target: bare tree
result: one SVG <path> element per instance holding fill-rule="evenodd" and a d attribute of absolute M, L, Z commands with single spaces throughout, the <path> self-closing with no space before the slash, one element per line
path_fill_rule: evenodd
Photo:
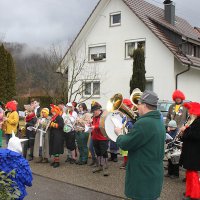
<path fill-rule="evenodd" d="M 58 68 L 57 72 L 59 72 L 63 75 L 67 74 L 68 78 L 67 83 L 67 87 L 63 88 L 65 92 L 67 92 L 68 96 L 68 100 L 69 102 L 76 101 L 80 103 L 85 101 L 93 97 L 94 95 L 92 91 L 90 95 L 84 96 L 86 89 L 85 85 L 86 81 L 90 81 L 91 82 L 95 81 L 100 80 L 100 75 L 98 71 L 98 67 L 97 64 L 88 64 L 86 56 L 81 56 L 74 53 L 76 51 L 74 51 L 70 49 L 68 52 L 67 56 L 65 57 L 61 63 L 60 67 Z"/>
<path fill-rule="evenodd" d="M 17 87 L 18 95 L 32 96 L 33 95 L 43 95 L 48 96 L 55 100 L 62 100 L 65 102 L 69 101 L 73 101 L 82 102 L 93 97 L 94 95 L 92 92 L 88 95 L 84 95 L 87 89 L 85 86 L 87 82 L 100 81 L 101 79 L 98 68 L 98 65 L 95 61 L 93 64 L 87 62 L 87 56 L 83 54 L 84 55 L 77 55 L 75 50 L 70 50 L 63 60 L 62 50 L 60 46 L 53 45 L 48 51 L 38 52 L 34 52 L 26 51 L 26 46 L 21 44 L 11 44 L 7 46 L 9 46 L 15 56 L 15 58 L 17 69 Z"/>

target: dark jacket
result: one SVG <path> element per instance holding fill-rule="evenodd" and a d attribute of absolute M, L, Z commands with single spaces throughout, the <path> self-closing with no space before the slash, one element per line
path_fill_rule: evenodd
<path fill-rule="evenodd" d="M 129 133 L 125 135 L 120 135 L 117 139 L 117 145 L 124 150 L 128 150 L 128 163 L 126 172 L 125 189 L 125 193 L 127 197 L 137 200 L 153 200 L 157 199 L 160 195 L 162 189 L 163 179 L 163 160 L 164 154 L 165 132 L 165 128 L 161 119 L 160 111 L 152 111 L 138 118 L 133 127 Z"/>
<path fill-rule="evenodd" d="M 35 113 L 37 118 L 39 118 L 41 113 L 41 109 L 42 108 L 38 107 L 36 113 Z"/>
<path fill-rule="evenodd" d="M 180 128 L 186 121 L 188 116 L 188 112 L 186 108 L 182 105 L 180 105 L 180 107 L 177 113 L 175 112 L 175 108 L 176 104 L 172 104 L 169 108 L 166 120 L 166 125 L 168 124 L 170 120 L 175 120 L 177 124 L 178 128 Z"/>
<path fill-rule="evenodd" d="M 64 131 L 63 133 L 64 123 L 63 119 L 59 114 L 53 122 L 58 124 L 58 128 L 51 127 L 50 129 L 50 133 L 49 150 L 49 154 L 52 155 L 59 154 L 63 154 L 64 152 Z"/>
<path fill-rule="evenodd" d="M 174 130 L 170 130 L 168 134 L 174 139 L 176 136 L 179 129 L 177 128 Z"/>
<path fill-rule="evenodd" d="M 28 138 L 27 145 L 28 143 L 28 147 L 32 147 L 34 146 L 35 134 L 35 130 L 30 127 L 34 127 L 37 121 L 37 119 L 34 113 L 33 114 L 26 116 L 26 138 Z"/>
<path fill-rule="evenodd" d="M 182 151 L 180 161 L 180 163 L 185 169 L 190 170 L 200 171 L 200 117 L 199 117 L 186 129 L 185 129 L 184 133 L 181 139 L 183 142 Z"/>

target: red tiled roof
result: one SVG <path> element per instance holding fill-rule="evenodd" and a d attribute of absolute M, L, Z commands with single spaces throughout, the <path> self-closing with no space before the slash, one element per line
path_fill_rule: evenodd
<path fill-rule="evenodd" d="M 200 31 L 198 34 L 199 28 L 194 29 L 187 21 L 181 18 L 176 16 L 175 21 L 176 19 L 175 25 L 172 25 L 165 20 L 164 17 L 164 10 L 143 0 L 123 0 L 123 1 L 143 23 L 159 38 L 162 42 L 174 55 L 178 60 L 184 64 L 188 65 L 189 64 L 193 65 L 197 67 L 200 67 L 200 59 L 192 56 L 185 55 L 181 53 L 177 46 L 166 36 L 162 30 L 158 28 L 157 23 L 176 33 L 180 35 L 191 39 L 200 42 Z M 99 1 L 87 20 L 84 25 L 67 51 L 62 60 L 63 60 L 79 35 L 98 6 L 102 0 L 99 0 Z"/>
<path fill-rule="evenodd" d="M 195 30 L 199 35 L 200 38 L 200 28 L 198 27 L 194 27 Z"/>
<path fill-rule="evenodd" d="M 147 2 L 143 0 L 123 0 L 125 4 L 129 7 L 140 20 L 142 20 L 145 25 L 162 41 L 164 45 L 166 45 L 169 50 L 174 54 L 176 58 L 184 64 L 191 64 L 200 67 L 200 62 L 194 62 L 192 61 L 194 57 L 190 56 L 187 56 L 181 53 L 180 52 L 177 46 L 157 27 L 157 23 L 176 33 L 180 35 L 197 41 L 200 42 L 199 35 L 189 23 L 185 20 L 181 18 L 176 16 L 176 20 L 175 25 L 172 25 L 165 20 L 164 15 L 164 10 Z"/>

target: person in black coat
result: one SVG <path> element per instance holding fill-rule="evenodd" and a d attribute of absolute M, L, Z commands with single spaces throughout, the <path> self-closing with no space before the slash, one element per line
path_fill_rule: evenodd
<path fill-rule="evenodd" d="M 185 195 L 184 200 L 192 200 L 199 199 L 200 197 L 200 177 L 198 173 L 199 170 L 200 172 L 200 104 L 195 102 L 191 102 L 189 103 L 185 103 L 184 105 L 189 111 L 190 115 L 190 119 L 187 124 L 180 129 L 181 133 L 181 139 L 183 143 L 182 147 L 182 151 L 180 159 L 180 165 L 182 165 L 186 170 L 186 191 Z"/>
<path fill-rule="evenodd" d="M 26 110 L 27 114 L 25 118 L 26 124 L 25 131 L 26 129 L 26 138 L 29 140 L 24 143 L 23 151 L 23 155 L 25 159 L 27 156 L 27 152 L 29 148 L 30 150 L 30 152 L 28 160 L 30 161 L 33 160 L 34 143 L 35 141 L 35 132 L 34 127 L 37 121 L 37 119 L 34 112 L 33 108 L 29 105 L 27 105 Z"/>
<path fill-rule="evenodd" d="M 54 159 L 52 164 L 51 162 L 51 166 L 55 167 L 53 168 L 59 167 L 59 155 L 64 153 L 64 134 L 63 130 L 64 126 L 64 122 L 62 117 L 60 115 L 61 112 L 59 107 L 52 104 L 51 105 L 51 112 L 53 116 L 52 117 L 50 127 L 50 135 L 49 148 L 49 152 L 50 156 L 54 156 Z"/>

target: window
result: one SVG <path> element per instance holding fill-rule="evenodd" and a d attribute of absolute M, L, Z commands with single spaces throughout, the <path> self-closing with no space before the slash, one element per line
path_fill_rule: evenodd
<path fill-rule="evenodd" d="M 89 47 L 89 61 L 97 61 L 106 60 L 106 45 L 101 45 L 103 46 L 99 46 Z"/>
<path fill-rule="evenodd" d="M 110 16 L 110 26 L 117 26 L 121 25 L 121 13 L 119 12 L 117 13 L 111 13 Z"/>
<path fill-rule="evenodd" d="M 146 80 L 145 89 L 148 90 L 153 91 L 153 78 L 146 78 Z"/>
<path fill-rule="evenodd" d="M 133 41 L 129 41 L 125 42 L 125 58 L 128 59 L 126 58 L 131 58 L 133 55 L 134 50 L 138 48 L 139 47 L 143 48 L 145 51 L 145 40 L 136 41 L 132 40 Z"/>
<path fill-rule="evenodd" d="M 189 42 L 187 43 L 183 41 L 183 44 L 182 42 L 181 48 L 184 54 L 185 53 L 187 55 L 189 55 L 200 58 L 200 46 L 197 45 Z"/>
<path fill-rule="evenodd" d="M 85 82 L 85 87 L 84 94 L 87 95 L 91 95 L 92 91 L 92 83 L 90 82 Z"/>
<path fill-rule="evenodd" d="M 86 96 L 91 96 L 91 95 L 95 97 L 99 97 L 100 95 L 100 81 L 96 80 L 92 81 L 85 81 L 84 84 L 83 96 L 88 97 Z"/>

